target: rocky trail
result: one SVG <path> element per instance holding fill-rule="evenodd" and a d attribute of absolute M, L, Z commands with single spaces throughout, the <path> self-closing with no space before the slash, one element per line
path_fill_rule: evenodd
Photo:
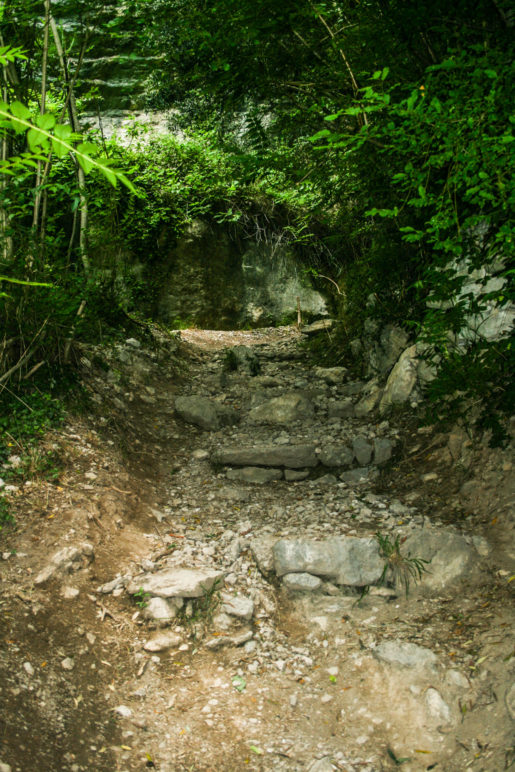
<path fill-rule="evenodd" d="M 47 436 L 42 449 L 59 457 L 63 470 L 56 482 L 35 473 L 31 482 L 5 485 L 18 526 L 1 532 L 0 633 L 0 772 L 183 770 L 268 770 L 378 772 L 383 770 L 500 772 L 514 767 L 515 657 L 513 638 L 513 442 L 504 450 L 489 448 L 487 436 L 470 436 L 458 425 L 448 432 L 418 424 L 407 412 L 376 412 L 380 397 L 376 380 L 354 381 L 345 369 L 315 367 L 296 327 L 244 332 L 183 331 L 176 339 L 156 333 L 153 343 L 132 339 L 102 350 L 83 348 L 81 364 L 90 410 Z M 13 447 L 10 468 L 19 464 L 24 449 Z"/>

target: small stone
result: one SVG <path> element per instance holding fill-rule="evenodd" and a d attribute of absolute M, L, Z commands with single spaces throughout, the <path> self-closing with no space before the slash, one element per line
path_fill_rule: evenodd
<path fill-rule="evenodd" d="M 181 642 L 181 636 L 178 634 L 170 632 L 171 633 L 160 633 L 154 636 L 145 643 L 143 647 L 145 651 L 154 652 L 158 652 L 167 650 L 173 647 L 177 647 Z"/>
<path fill-rule="evenodd" d="M 124 718 L 130 718 L 132 715 L 132 710 L 128 707 L 124 705 L 120 705 L 113 709 L 113 711 L 119 715 Z"/>
<path fill-rule="evenodd" d="M 31 663 L 27 661 L 23 663 L 23 667 L 26 673 L 31 677 L 34 675 L 34 669 Z"/>
<path fill-rule="evenodd" d="M 0 762 L 0 772 L 12 772 L 12 769 L 10 765 L 2 762 Z"/>
<path fill-rule="evenodd" d="M 450 709 L 436 689 L 431 687 L 427 689 L 425 700 L 429 715 L 436 720 L 443 724 L 449 724 L 451 721 L 451 713 Z"/>
<path fill-rule="evenodd" d="M 79 589 L 74 587 L 68 586 L 64 586 L 61 591 L 61 596 L 65 599 L 72 599 L 76 598 L 79 594 Z"/>
<path fill-rule="evenodd" d="M 70 671 L 74 669 L 75 664 L 73 659 L 68 657 L 61 661 L 61 667 L 65 670 Z"/>
<path fill-rule="evenodd" d="M 192 452 L 192 457 L 197 460 L 204 460 L 208 459 L 210 454 L 208 450 L 202 449 L 197 449 Z"/>
<path fill-rule="evenodd" d="M 286 481 L 294 482 L 295 481 L 301 481 L 305 479 L 309 476 L 309 470 L 296 470 L 284 469 L 284 477 Z"/>
<path fill-rule="evenodd" d="M 137 349 L 141 347 L 141 343 L 136 339 L 134 338 L 130 338 L 125 340 L 126 345 L 131 347 Z"/>
<path fill-rule="evenodd" d="M 332 701 L 333 700 L 333 696 L 329 694 L 325 693 L 321 698 L 321 702 L 324 704 L 326 704 Z"/>
<path fill-rule="evenodd" d="M 422 482 L 429 482 L 434 481 L 438 479 L 438 474 L 434 472 L 430 472 L 432 473 L 421 474 L 420 478 Z"/>
<path fill-rule="evenodd" d="M 508 711 L 511 718 L 515 721 L 515 682 L 513 682 L 506 692 L 505 699 L 506 706 Z"/>
<path fill-rule="evenodd" d="M 463 689 L 467 689 L 471 686 L 468 680 L 460 671 L 453 669 L 446 672 L 446 682 L 452 686 L 457 687 Z"/>
<path fill-rule="evenodd" d="M 283 576 L 282 583 L 288 590 L 295 591 L 313 592 L 317 590 L 322 586 L 322 582 L 319 577 L 306 573 L 290 573 Z"/>
<path fill-rule="evenodd" d="M 254 603 L 251 599 L 241 596 L 234 596 L 227 594 L 222 594 L 222 602 L 223 600 L 222 610 L 229 615 L 249 621 L 254 613 Z"/>

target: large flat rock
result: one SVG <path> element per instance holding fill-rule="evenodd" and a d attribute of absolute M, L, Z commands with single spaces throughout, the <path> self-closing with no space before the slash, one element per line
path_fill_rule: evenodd
<path fill-rule="evenodd" d="M 341 537 L 329 540 L 317 542 L 312 540 L 296 539 L 281 539 L 273 546 L 274 568 L 278 577 L 291 573 L 295 574 L 306 573 L 332 580 L 335 584 L 362 587 L 379 581 L 384 569 L 384 559 L 380 558 L 378 543 L 373 537 L 358 538 L 354 537 Z"/>
<path fill-rule="evenodd" d="M 426 588 L 433 591 L 438 591 L 469 575 L 477 565 L 478 554 L 475 548 L 467 542 L 464 537 L 447 529 L 434 530 L 428 528 L 424 529 L 418 529 L 408 536 L 403 546 L 403 554 L 429 561 L 426 567 L 427 571 L 423 574 L 420 585 L 421 589 Z"/>
<path fill-rule="evenodd" d="M 212 589 L 215 583 L 220 583 L 224 576 L 224 572 L 208 569 L 190 569 L 178 567 L 173 567 L 153 573 L 143 574 L 134 578 L 127 588 L 129 593 L 133 595 L 141 591 L 154 597 L 167 598 L 175 597 L 188 598 L 194 598 L 201 597 Z"/>
<path fill-rule="evenodd" d="M 294 469 L 317 466 L 318 460 L 314 445 L 299 445 L 277 446 L 270 445 L 250 448 L 227 448 L 216 451 L 211 458 L 214 463 L 233 466 L 253 466 L 284 467 Z"/>

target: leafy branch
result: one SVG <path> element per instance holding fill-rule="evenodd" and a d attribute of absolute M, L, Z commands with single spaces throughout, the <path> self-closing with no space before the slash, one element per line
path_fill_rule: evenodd
<path fill-rule="evenodd" d="M 71 126 L 57 123 L 55 117 L 48 113 L 37 115 L 34 123 L 30 109 L 20 102 L 16 101 L 11 104 L 0 102 L 0 128 L 11 130 L 18 134 L 26 133 L 30 152 L 0 161 L 0 173 L 14 175 L 23 167 L 35 167 L 37 160 L 44 160 L 43 154 L 47 154 L 52 150 L 58 158 L 63 158 L 69 154 L 73 156 L 86 174 L 94 170 L 100 172 L 115 188 L 119 180 L 133 193 L 137 193 L 135 187 L 123 173 L 111 167 L 109 159 L 95 156 L 99 151 L 92 142 L 81 142 L 79 136 L 73 132 Z"/>

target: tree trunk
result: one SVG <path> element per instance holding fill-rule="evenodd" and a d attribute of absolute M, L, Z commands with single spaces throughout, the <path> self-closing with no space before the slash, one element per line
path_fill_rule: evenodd
<path fill-rule="evenodd" d="M 87 248 L 88 205 L 86 195 L 86 188 L 85 173 L 81 166 L 76 164 L 80 201 L 79 251 L 85 274 L 88 278 L 90 274 L 90 265 Z M 79 132 L 80 128 L 79 124 L 75 98 L 73 90 L 73 84 L 70 80 L 62 43 L 57 25 L 52 15 L 50 14 L 49 20 L 52 33 L 58 54 L 64 81 L 68 90 L 67 99 L 70 122 L 74 132 Z"/>

